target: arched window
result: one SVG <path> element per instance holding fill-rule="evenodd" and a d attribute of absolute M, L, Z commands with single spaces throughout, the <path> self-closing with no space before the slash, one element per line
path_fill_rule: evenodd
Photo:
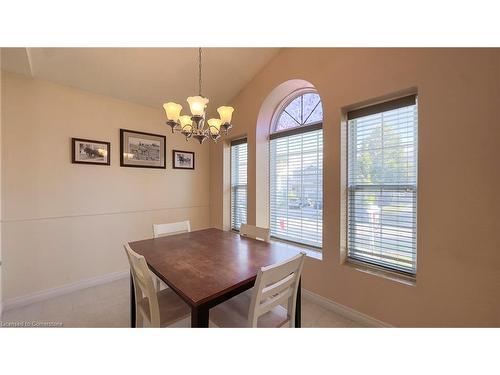
<path fill-rule="evenodd" d="M 271 236 L 275 238 L 299 243 L 320 248 L 322 247 L 323 186 L 323 140 L 322 129 L 323 113 L 321 100 L 318 92 L 300 92 L 283 104 L 275 116 L 275 121 L 271 128 L 270 143 L 270 224 Z"/>
<path fill-rule="evenodd" d="M 319 95 L 315 91 L 297 96 L 286 105 L 281 111 L 274 125 L 273 133 L 287 130 L 299 127 L 303 127 L 309 125 L 323 122 L 323 114 L 321 101 Z"/>

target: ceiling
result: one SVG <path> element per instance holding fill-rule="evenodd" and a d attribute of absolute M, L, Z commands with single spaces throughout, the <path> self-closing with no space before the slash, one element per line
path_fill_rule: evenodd
<path fill-rule="evenodd" d="M 13 72 L 133 102 L 159 108 L 165 101 L 175 101 L 187 108 L 186 97 L 198 94 L 198 48 L 2 48 L 2 69 Z M 226 104 L 278 53 L 279 48 L 203 48 L 203 85 L 202 94 L 210 99 L 209 106 L 213 108 Z"/>

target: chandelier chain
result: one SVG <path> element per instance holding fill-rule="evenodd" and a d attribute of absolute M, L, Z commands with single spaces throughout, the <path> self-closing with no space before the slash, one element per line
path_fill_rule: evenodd
<path fill-rule="evenodd" d="M 199 51 L 199 96 L 202 96 L 202 60 L 202 49 L 200 46 Z"/>

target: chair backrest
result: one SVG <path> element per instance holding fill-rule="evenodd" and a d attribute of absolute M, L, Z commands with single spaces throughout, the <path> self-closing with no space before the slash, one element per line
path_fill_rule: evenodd
<path fill-rule="evenodd" d="M 154 238 L 171 235 L 183 233 L 191 231 L 190 225 L 190 221 L 186 219 L 186 221 L 170 223 L 160 224 L 153 224 L 153 232 Z"/>
<path fill-rule="evenodd" d="M 258 273 L 255 284 L 250 307 L 248 323 L 249 327 L 257 327 L 258 318 L 280 304 L 287 302 L 288 317 L 293 328 L 295 324 L 295 311 L 298 287 L 305 257 L 305 253 L 300 253 L 287 261 L 261 268 Z"/>
<path fill-rule="evenodd" d="M 131 249 L 128 243 L 123 245 L 124 246 L 129 262 L 134 284 L 134 289 L 136 304 L 136 309 L 140 306 L 139 302 L 144 298 L 148 299 L 150 322 L 153 327 L 160 327 L 160 314 L 157 296 L 149 268 L 144 257 L 138 254 Z M 139 310 L 137 313 L 141 313 Z"/>
<path fill-rule="evenodd" d="M 251 225 L 245 224 L 241 224 L 240 229 L 240 235 L 242 236 L 251 238 L 256 239 L 260 239 L 266 242 L 270 242 L 270 233 L 269 229 L 259 227 Z"/>

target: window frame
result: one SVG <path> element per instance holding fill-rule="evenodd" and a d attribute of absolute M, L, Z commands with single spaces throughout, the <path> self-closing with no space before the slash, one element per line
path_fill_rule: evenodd
<path fill-rule="evenodd" d="M 345 130 L 345 137 L 344 146 L 345 148 L 343 168 L 345 169 L 342 177 L 345 190 L 345 196 L 342 203 L 344 212 L 344 240 L 342 244 L 344 247 L 343 262 L 351 263 L 355 267 L 360 266 L 366 269 L 372 269 L 376 275 L 381 275 L 392 279 L 391 275 L 396 276 L 395 280 L 404 282 L 409 281 L 413 283 L 416 279 L 418 267 L 418 169 L 419 163 L 418 140 L 419 118 L 418 113 L 419 109 L 418 100 L 418 93 L 412 93 L 390 99 L 386 99 L 373 104 L 348 110 L 344 112 Z M 415 104 L 417 113 L 416 117 L 415 142 L 415 185 L 399 184 L 397 189 L 391 184 L 373 185 L 373 190 L 379 187 L 388 186 L 387 190 L 402 191 L 406 192 L 411 191 L 415 194 L 415 225 L 413 229 L 415 243 L 414 268 L 415 272 L 408 272 L 404 270 L 366 261 L 349 256 L 349 233 L 350 229 L 349 224 L 349 209 L 351 196 L 350 191 L 359 191 L 364 189 L 367 191 L 365 186 L 360 186 L 352 188 L 349 183 L 349 170 L 350 136 L 349 121 L 353 119 L 371 115 L 405 107 Z"/>
<path fill-rule="evenodd" d="M 323 102 L 317 90 L 310 88 L 306 88 L 297 90 L 288 95 L 277 107 L 273 115 L 270 126 L 270 130 L 268 139 L 269 167 L 268 183 L 269 187 L 269 205 L 268 216 L 271 221 L 271 172 L 272 168 L 271 163 L 271 141 L 277 139 L 320 130 L 323 132 L 323 120 L 301 125 L 288 129 L 277 131 L 275 130 L 281 114 L 289 104 L 299 97 L 309 93 L 313 93 L 318 95 L 320 99 L 320 103 L 323 107 Z M 323 243 L 323 233 L 324 211 L 322 213 L 322 224 L 321 247 L 287 239 L 276 237 L 271 234 L 271 240 L 281 242 L 293 244 L 297 246 L 303 247 L 313 253 L 307 255 L 322 261 Z M 324 196 L 323 185 L 322 188 L 322 204 L 324 208 Z M 323 180 L 324 165 L 322 162 L 321 176 Z M 271 232 L 271 226 L 269 222 L 269 227 Z M 323 157 L 324 153 L 323 151 L 321 155 Z"/>
<path fill-rule="evenodd" d="M 247 222 L 248 220 L 248 140 L 246 136 L 244 137 L 235 139 L 230 142 L 230 151 L 229 149 L 230 158 L 229 156 L 230 162 L 230 216 L 229 225 L 231 230 L 234 231 L 239 232 L 239 229 L 233 227 L 233 219 L 234 215 L 233 214 L 234 210 L 233 199 L 233 156 L 232 151 L 233 146 L 237 146 L 239 145 L 246 144 L 247 150 L 247 166 L 246 164 L 247 172 L 246 195 L 246 210 Z"/>

